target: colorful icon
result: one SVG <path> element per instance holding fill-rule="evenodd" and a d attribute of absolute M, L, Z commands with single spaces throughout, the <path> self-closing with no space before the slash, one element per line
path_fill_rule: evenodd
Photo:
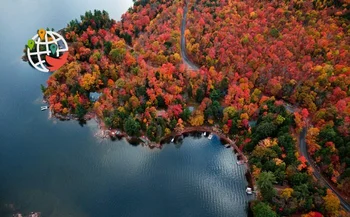
<path fill-rule="evenodd" d="M 55 55 L 57 49 L 57 45 L 55 44 L 51 44 L 50 47 L 50 49 L 53 55 Z"/>
<path fill-rule="evenodd" d="M 59 34 L 53 31 L 47 31 L 43 29 L 40 29 L 35 36 L 30 39 L 27 44 L 26 55 L 30 65 L 34 68 L 40 71 L 45 72 L 52 72 L 58 69 L 67 62 L 68 52 L 68 45 L 64 38 Z M 37 49 L 34 48 L 37 44 Z"/>
<path fill-rule="evenodd" d="M 68 56 L 68 52 L 67 52 L 62 55 L 62 56 L 58 58 L 54 58 L 47 55 L 45 59 L 46 59 L 46 61 L 50 66 L 47 67 L 51 70 L 49 71 L 55 71 L 65 64 L 67 61 Z"/>
<path fill-rule="evenodd" d="M 35 43 L 33 39 L 29 39 L 27 44 L 30 50 L 32 50 L 35 45 Z"/>
<path fill-rule="evenodd" d="M 44 40 L 45 39 L 46 31 L 45 29 L 39 29 L 38 33 L 41 40 Z"/>

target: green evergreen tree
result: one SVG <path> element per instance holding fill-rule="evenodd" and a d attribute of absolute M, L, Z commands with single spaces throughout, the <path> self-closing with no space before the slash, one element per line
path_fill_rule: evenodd
<path fill-rule="evenodd" d="M 257 202 L 252 209 L 253 211 L 254 217 L 276 217 L 277 215 L 275 211 L 273 211 L 269 205 L 263 202 Z"/>

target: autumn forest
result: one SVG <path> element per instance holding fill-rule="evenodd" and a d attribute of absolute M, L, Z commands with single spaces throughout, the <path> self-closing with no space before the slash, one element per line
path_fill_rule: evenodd
<path fill-rule="evenodd" d="M 271 1 L 207 0 L 137 0 L 118 22 L 110 18 L 106 11 L 90 11 L 68 24 L 63 33 L 69 45 L 68 63 L 52 74 L 42 89 L 53 113 L 58 117 L 74 116 L 81 119 L 94 115 L 100 120 L 101 126 L 107 129 L 117 129 L 135 137 L 145 136 L 151 141 L 157 143 L 172 132 L 182 130 L 189 126 L 216 126 L 228 137 L 235 141 L 237 145 L 247 156 L 251 173 L 258 191 L 257 199 L 250 204 L 253 215 L 258 217 L 289 216 L 317 217 L 324 216 L 349 216 L 344 204 L 349 204 L 350 188 L 350 33 L 348 0 L 275 0 Z M 337 191 L 337 195 L 313 175 L 316 170 Z M 181 29 L 184 22 L 185 51 L 181 52 Z M 94 92 L 101 94 L 97 101 L 89 97 Z M 183 53 L 187 54 L 188 61 L 184 61 Z M 302 152 L 305 145 L 307 154 Z M 197 67 L 189 67 L 189 62 Z M 188 18 L 183 20 L 185 12 Z"/>

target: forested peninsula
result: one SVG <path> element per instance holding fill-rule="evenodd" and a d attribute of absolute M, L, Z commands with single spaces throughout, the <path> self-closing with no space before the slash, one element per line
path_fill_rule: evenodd
<path fill-rule="evenodd" d="M 257 200 L 251 203 L 253 215 L 260 217 L 301 215 L 305 217 L 328 216 L 349 216 L 346 207 L 350 193 L 350 49 L 349 0 L 326 1 L 322 0 L 246 1 L 232 0 L 225 1 L 215 0 L 137 0 L 118 22 L 110 18 L 106 11 L 90 11 L 81 16 L 81 20 L 72 20 L 62 32 L 69 45 L 68 63 L 51 75 L 42 90 L 54 115 L 61 117 L 75 116 L 80 119 L 95 116 L 104 129 L 120 130 L 133 137 L 143 136 L 156 143 L 174 132 L 181 132 L 187 127 L 214 126 L 235 142 L 239 149 L 248 156 L 250 169 L 258 187 Z M 320 179 L 312 175 L 318 172 L 328 184 L 322 184 Z"/>

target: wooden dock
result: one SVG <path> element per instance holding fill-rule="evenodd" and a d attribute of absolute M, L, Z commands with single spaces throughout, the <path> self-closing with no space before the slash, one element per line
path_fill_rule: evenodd
<path fill-rule="evenodd" d="M 184 130 L 178 132 L 174 132 L 169 135 L 161 140 L 162 141 L 169 137 L 176 137 L 186 133 L 201 132 L 208 132 L 213 134 L 217 136 L 222 140 L 224 141 L 232 147 L 233 147 L 235 151 L 244 163 L 247 163 L 248 161 L 247 157 L 243 154 L 243 153 L 238 147 L 235 142 L 229 138 L 225 134 L 220 132 L 217 130 L 213 129 L 213 127 L 205 126 L 200 126 L 198 127 L 185 127 Z"/>

